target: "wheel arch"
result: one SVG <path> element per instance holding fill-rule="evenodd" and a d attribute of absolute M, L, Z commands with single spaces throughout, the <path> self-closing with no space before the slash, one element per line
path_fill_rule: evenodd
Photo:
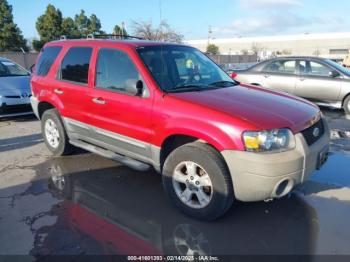
<path fill-rule="evenodd" d="M 219 153 L 220 153 L 221 149 L 220 147 L 211 141 L 195 136 L 186 134 L 182 134 L 178 133 L 179 134 L 172 134 L 166 137 L 161 144 L 159 157 L 160 169 L 162 170 L 165 161 L 171 152 L 172 152 L 177 148 L 181 146 L 189 143 L 198 142 L 208 145 L 214 149 Z"/>
<path fill-rule="evenodd" d="M 344 106 L 345 101 L 349 96 L 350 98 L 350 92 L 348 93 L 347 93 L 344 97 L 342 101 L 342 106 Z"/>
<path fill-rule="evenodd" d="M 57 107 L 51 103 L 45 101 L 41 101 L 40 103 L 39 101 L 38 108 L 38 113 L 39 119 L 41 119 L 43 114 L 44 114 L 44 112 L 50 109 L 54 109 Z"/>

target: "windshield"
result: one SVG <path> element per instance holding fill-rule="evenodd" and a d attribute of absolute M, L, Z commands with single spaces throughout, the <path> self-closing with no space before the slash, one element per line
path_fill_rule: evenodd
<path fill-rule="evenodd" d="M 23 76 L 27 76 L 30 74 L 26 70 L 17 64 L 13 62 L 9 61 L 0 60 L 0 77 L 4 77 Z"/>
<path fill-rule="evenodd" d="M 350 76 L 350 70 L 339 64 L 329 59 L 326 59 L 327 63 L 329 64 L 344 74 L 348 76 Z"/>
<path fill-rule="evenodd" d="M 232 86 L 236 84 L 225 72 L 205 55 L 195 48 L 184 46 L 162 45 L 158 46 L 140 47 L 137 51 L 161 89 L 167 92 L 188 91 L 194 90 L 199 91 L 208 89 Z"/>

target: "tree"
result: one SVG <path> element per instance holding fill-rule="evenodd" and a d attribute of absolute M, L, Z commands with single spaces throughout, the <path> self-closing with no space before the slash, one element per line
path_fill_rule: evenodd
<path fill-rule="evenodd" d="M 134 33 L 136 36 L 141 37 L 148 40 L 161 41 L 174 42 L 178 43 L 182 42 L 183 38 L 183 35 L 179 33 L 170 27 L 170 25 L 165 21 L 161 21 L 161 22 L 158 27 L 154 27 L 152 23 L 153 22 L 144 22 L 146 21 L 136 22 L 134 20 L 133 25 Z"/>
<path fill-rule="evenodd" d="M 77 27 L 73 19 L 69 17 L 65 18 L 64 18 L 62 22 L 62 34 L 66 36 L 68 38 L 80 38 L 81 36 L 81 34 L 77 28 Z"/>
<path fill-rule="evenodd" d="M 240 54 L 247 55 L 249 54 L 249 51 L 246 49 L 242 49 L 240 52 L 242 53 Z"/>
<path fill-rule="evenodd" d="M 89 19 L 88 28 L 88 33 L 91 34 L 99 34 L 104 33 L 101 30 L 101 23 L 99 18 L 94 14 L 92 14 Z"/>
<path fill-rule="evenodd" d="M 23 36 L 21 31 L 18 27 L 13 21 L 12 6 L 8 4 L 7 0 L 0 0 L 0 51 L 17 51 L 22 49 L 26 51 L 28 50 L 26 43 L 26 41 Z"/>
<path fill-rule="evenodd" d="M 214 55 L 220 54 L 219 53 L 219 47 L 214 44 L 209 44 L 208 46 L 207 44 L 206 53 L 208 53 Z"/>
<path fill-rule="evenodd" d="M 61 11 L 60 10 L 55 8 L 53 5 L 49 4 L 46 9 L 45 13 L 39 17 L 38 18 L 36 24 L 36 28 L 40 36 L 40 40 L 44 43 L 50 41 L 59 39 L 62 34 L 63 34 L 62 29 L 62 24 L 63 20 Z"/>
<path fill-rule="evenodd" d="M 33 49 L 38 52 L 40 51 L 43 46 L 44 46 L 45 42 L 41 40 L 33 39 L 32 44 Z"/>
<path fill-rule="evenodd" d="M 251 51 L 254 53 L 252 54 L 258 55 L 261 51 L 265 50 L 264 49 L 261 45 L 257 43 L 253 43 L 251 49 Z"/>
<path fill-rule="evenodd" d="M 292 53 L 292 51 L 288 49 L 284 49 L 283 51 L 282 49 L 282 54 L 285 55 L 291 55 Z"/>
<path fill-rule="evenodd" d="M 128 34 L 124 27 L 122 26 L 121 28 L 119 25 L 115 25 L 113 30 L 113 34 L 125 36 L 129 35 Z"/>
<path fill-rule="evenodd" d="M 90 21 L 88 17 L 85 15 L 85 11 L 83 10 L 81 10 L 80 14 L 75 15 L 75 17 L 74 21 L 78 31 L 79 31 L 80 34 L 85 36 L 88 34 L 89 34 Z"/>
<path fill-rule="evenodd" d="M 101 24 L 100 20 L 95 14 L 91 14 L 89 18 L 86 14 L 84 10 L 81 10 L 79 14 L 75 15 L 74 21 L 76 28 L 80 35 L 81 36 L 86 36 L 89 34 L 101 34 L 105 33 L 101 30 Z"/>

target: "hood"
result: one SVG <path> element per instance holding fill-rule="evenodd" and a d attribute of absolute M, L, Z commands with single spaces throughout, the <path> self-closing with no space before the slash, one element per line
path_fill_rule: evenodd
<path fill-rule="evenodd" d="M 300 98 L 280 92 L 276 92 L 254 86 L 246 85 L 239 85 L 231 87 L 197 92 L 173 93 L 170 96 L 206 107 L 232 116 L 248 122 L 258 130 L 267 130 L 277 128 L 289 128 L 296 133 L 310 126 L 313 121 L 320 116 L 320 111 L 318 107 L 312 103 Z"/>
<path fill-rule="evenodd" d="M 3 96 L 16 96 L 20 95 L 25 92 L 29 95 L 31 93 L 30 84 L 30 76 L 17 76 L 15 77 L 0 77 L 0 95 Z"/>

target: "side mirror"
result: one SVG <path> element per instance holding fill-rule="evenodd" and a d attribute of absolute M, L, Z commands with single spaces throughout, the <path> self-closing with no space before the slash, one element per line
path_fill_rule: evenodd
<path fill-rule="evenodd" d="M 142 80 L 138 80 L 136 83 L 136 91 L 137 89 L 136 94 L 138 96 L 142 96 L 144 88 Z"/>
<path fill-rule="evenodd" d="M 333 78 L 339 77 L 340 75 L 341 74 L 337 71 L 333 70 L 329 72 L 329 76 Z"/>
<path fill-rule="evenodd" d="M 126 87 L 125 91 L 130 94 L 133 95 L 137 96 L 141 96 L 143 95 L 144 87 L 143 82 L 140 80 L 134 79 L 130 79 L 126 81 Z"/>

